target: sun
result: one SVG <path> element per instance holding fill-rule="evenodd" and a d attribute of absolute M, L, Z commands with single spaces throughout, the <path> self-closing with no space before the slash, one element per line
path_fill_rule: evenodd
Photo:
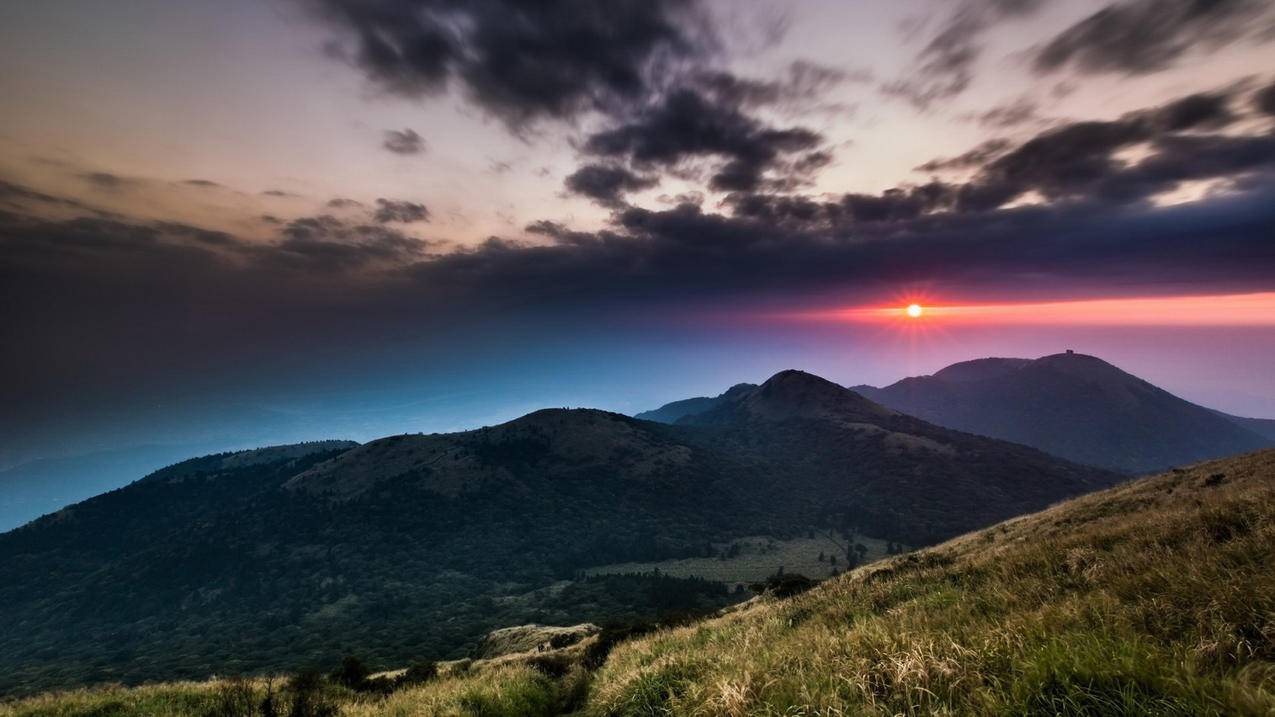
<path fill-rule="evenodd" d="M 922 306 L 914 303 L 907 306 L 905 310 L 906 315 L 911 318 L 920 318 L 923 314 L 924 311 Z"/>

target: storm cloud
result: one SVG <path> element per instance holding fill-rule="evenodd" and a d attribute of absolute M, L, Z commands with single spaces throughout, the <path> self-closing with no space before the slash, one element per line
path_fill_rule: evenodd
<path fill-rule="evenodd" d="M 375 201 L 377 205 L 373 216 L 376 221 L 383 224 L 388 223 L 410 223 L 428 221 L 431 215 L 425 205 L 408 201 L 379 198 Z"/>
<path fill-rule="evenodd" d="M 822 139 L 819 134 L 801 127 L 774 128 L 748 115 L 737 104 L 713 99 L 697 89 L 680 88 L 663 97 L 659 103 L 640 113 L 632 120 L 594 134 L 582 146 L 586 154 L 629 162 L 639 169 L 659 168 L 668 171 L 683 169 L 696 160 L 713 159 L 719 160 L 708 181 L 710 188 L 723 191 L 755 191 L 769 184 L 792 183 L 817 165 L 804 164 L 799 154 L 816 150 Z"/>
<path fill-rule="evenodd" d="M 1067 29 L 1051 40 L 1035 53 L 1034 66 L 1038 72 L 1053 72 L 1067 67 L 1082 73 L 1145 74 L 1167 69 L 1190 51 L 1220 47 L 1253 34 L 1256 20 L 1272 9 L 1266 0 L 1127 0 L 1111 4 Z"/>
<path fill-rule="evenodd" d="M 628 193 L 651 188 L 659 183 L 659 178 L 639 175 L 621 166 L 598 164 L 588 164 L 579 168 L 565 179 L 565 186 L 568 191 L 590 198 L 603 206 L 617 207 L 623 204 L 624 196 Z"/>
<path fill-rule="evenodd" d="M 328 52 L 355 65 L 371 83 L 386 92 L 412 98 L 437 94 L 454 86 L 479 107 L 516 129 L 541 119 L 569 119 L 586 112 L 644 99 L 661 69 L 711 52 L 713 44 L 695 0 L 614 0 L 603 4 L 587 0 L 551 0 L 529 3 L 512 0 L 301 0 L 336 32 Z"/>
<path fill-rule="evenodd" d="M 427 147 L 425 140 L 414 130 L 409 128 L 402 130 L 386 130 L 381 147 L 392 153 L 400 155 L 416 155 L 424 153 Z"/>

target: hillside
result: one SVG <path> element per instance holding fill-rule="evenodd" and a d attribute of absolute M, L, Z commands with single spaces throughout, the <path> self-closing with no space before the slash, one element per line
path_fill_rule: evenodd
<path fill-rule="evenodd" d="M 929 376 L 908 378 L 884 388 L 860 386 L 853 389 L 875 401 L 939 425 L 1032 446 L 1073 461 L 1131 473 L 1143 473 L 1266 447 L 1275 443 L 1234 418 L 1185 401 L 1096 357 L 1066 352 L 1037 359 L 983 359 L 955 364 Z"/>
<path fill-rule="evenodd" d="M 983 525 L 1026 512 L 1013 507 L 1024 503 L 1039 506 L 1115 483 L 1119 478 L 1063 463 L 1034 449 L 946 429 L 884 407 L 827 380 L 799 371 L 784 371 L 757 388 L 701 414 L 683 417 L 677 427 L 696 429 L 688 435 L 751 461 L 774 461 L 780 480 L 775 482 L 770 504 L 776 509 L 795 503 L 831 522 L 869 536 L 897 540 L 913 546 L 931 544 L 966 530 L 971 522 Z"/>
<path fill-rule="evenodd" d="M 387 697 L 328 685 L 322 694 L 337 715 L 367 717 L 414 714 L 456 717 L 598 717 L 720 715 L 1127 715 L 1201 717 L 1275 714 L 1275 450 L 1192 466 L 1110 489 L 953 539 L 937 547 L 873 563 L 789 599 L 765 596 L 714 619 L 632 638 L 605 649 L 619 636 L 581 626 L 579 642 L 530 650 L 532 627 L 518 628 L 489 659 L 443 666 L 435 680 L 400 686 Z M 0 717 L 222 715 L 227 696 L 248 695 L 239 717 L 256 717 L 267 693 L 286 699 L 298 688 L 291 682 L 172 684 L 133 689 L 108 688 L 42 696 L 0 705 Z"/>
<path fill-rule="evenodd" d="M 676 401 L 666 404 L 658 409 L 635 414 L 634 418 L 670 424 L 675 423 L 685 416 L 701 413 L 710 409 L 741 394 L 756 388 L 755 384 L 742 383 L 734 386 L 716 397 L 697 397 Z"/>
<path fill-rule="evenodd" d="M 743 612 L 619 647 L 596 678 L 588 714 L 869 714 L 1270 715 L 1275 708 L 1275 451 L 1267 451 L 1176 471 L 1089 496 L 950 541 L 932 549 L 868 566 L 792 600 L 765 602 Z"/>
<path fill-rule="evenodd" d="M 588 574 L 596 566 L 711 556 L 744 537 L 765 536 L 783 541 L 823 532 L 846 543 L 840 566 L 852 561 L 850 534 L 920 546 L 1113 483 L 1118 476 L 1067 463 L 1028 448 L 942 429 L 891 411 L 808 373 L 786 372 L 722 405 L 711 421 L 665 425 L 592 410 L 543 410 L 497 427 L 446 435 L 404 435 L 302 455 L 282 449 L 189 460 L 126 487 L 60 511 L 0 537 L 0 596 L 10 627 L 0 634 L 0 693 L 89 682 L 202 677 L 215 672 L 256 672 L 332 662 L 357 645 L 378 670 L 416 659 L 462 658 L 488 630 L 522 623 L 572 624 L 711 610 L 743 597 L 719 581 L 652 575 Z"/>

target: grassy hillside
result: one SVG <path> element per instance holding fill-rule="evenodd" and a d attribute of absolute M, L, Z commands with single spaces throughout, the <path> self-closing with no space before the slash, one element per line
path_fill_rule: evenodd
<path fill-rule="evenodd" d="M 871 565 L 792 600 L 770 602 L 725 618 L 620 647 L 597 676 L 590 697 L 590 715 L 901 714 L 1267 715 L 1275 713 L 1275 452 L 1269 451 L 1177 471 L 1083 498 L 961 538 L 923 552 Z"/>
<path fill-rule="evenodd" d="M 548 665 L 538 652 L 471 664 L 431 681 L 379 697 L 328 685 L 329 704 L 341 715 L 364 717 L 423 715 L 458 716 L 801 715 L 1275 715 L 1275 451 L 1268 451 L 1151 477 L 954 539 L 937 547 L 865 566 L 790 599 L 763 598 L 726 616 L 620 643 L 597 670 L 588 670 L 598 635 L 571 647 L 575 661 Z M 0 717 L 218 715 L 225 684 L 188 684 L 61 693 L 0 705 Z M 264 695 L 264 683 L 256 682 L 253 695 Z"/>

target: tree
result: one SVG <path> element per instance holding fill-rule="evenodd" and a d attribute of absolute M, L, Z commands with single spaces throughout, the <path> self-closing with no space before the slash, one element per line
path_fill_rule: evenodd
<path fill-rule="evenodd" d="M 341 667 L 334 677 L 337 682 L 352 689 L 359 689 L 368 678 L 370 671 L 363 662 L 353 655 L 349 655 L 343 658 Z"/>

